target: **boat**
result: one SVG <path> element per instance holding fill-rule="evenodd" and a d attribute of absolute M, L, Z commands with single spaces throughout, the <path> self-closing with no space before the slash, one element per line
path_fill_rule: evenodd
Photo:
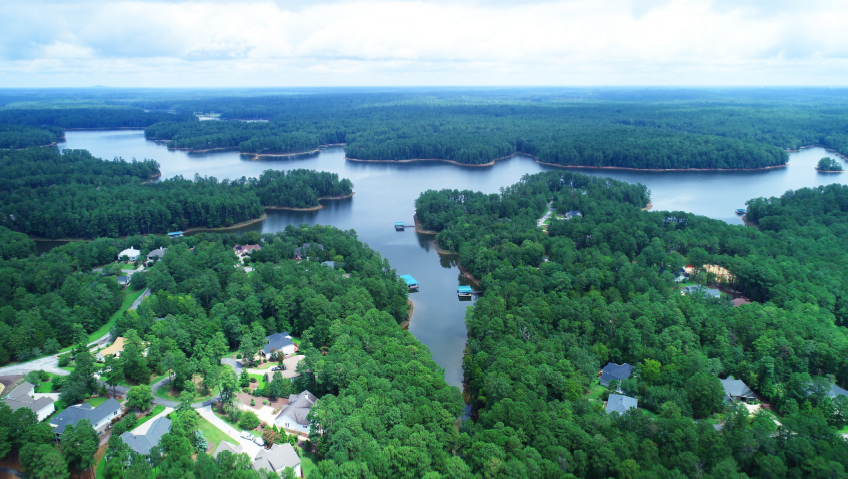
<path fill-rule="evenodd" d="M 748 212 L 747 211 L 746 209 L 737 209 L 736 212 L 736 214 L 740 215 L 744 215 Z"/>

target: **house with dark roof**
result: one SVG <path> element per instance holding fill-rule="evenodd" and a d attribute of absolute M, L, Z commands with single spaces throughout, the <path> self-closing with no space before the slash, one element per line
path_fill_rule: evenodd
<path fill-rule="evenodd" d="M 265 357 L 270 357 L 275 351 L 286 356 L 293 355 L 296 351 L 296 347 L 292 340 L 292 336 L 287 332 L 282 332 L 269 335 L 264 338 L 265 342 L 262 349 L 258 353 Z"/>
<path fill-rule="evenodd" d="M 312 250 L 323 251 L 323 244 L 317 243 L 305 243 L 300 247 L 296 248 L 294 256 L 294 260 L 300 260 L 304 258 L 304 257 L 308 257 L 308 253 Z"/>
<path fill-rule="evenodd" d="M 119 285 L 126 286 L 128 283 L 129 285 L 130 277 L 128 276 L 117 276 L 117 280 Z"/>
<path fill-rule="evenodd" d="M 295 432 L 308 434 L 310 430 L 310 423 L 307 419 L 310 409 L 318 399 L 308 391 L 304 391 L 297 395 L 290 395 L 289 400 L 289 404 L 282 409 L 275 421 L 276 425 Z"/>
<path fill-rule="evenodd" d="M 721 382 L 726 394 L 725 400 L 729 402 L 736 401 L 747 402 L 756 399 L 756 396 L 752 390 L 741 380 L 734 379 L 732 375 L 725 379 L 720 379 Z"/>
<path fill-rule="evenodd" d="M 171 422 L 167 417 L 160 417 L 138 427 L 136 431 L 132 432 L 124 432 L 120 437 L 136 454 L 145 455 L 149 455 L 150 449 L 158 444 L 162 436 L 170 430 Z M 149 423 L 149 427 L 144 427 L 148 425 Z"/>
<path fill-rule="evenodd" d="M 632 365 L 625 363 L 621 365 L 610 362 L 601 370 L 600 385 L 605 387 L 608 386 L 611 381 L 615 380 L 619 382 L 630 377 L 632 369 Z"/>
<path fill-rule="evenodd" d="M 581 211 L 575 210 L 570 210 L 565 213 L 565 219 L 567 220 L 576 217 L 581 217 L 583 216 Z"/>
<path fill-rule="evenodd" d="M 54 401 L 50 397 L 42 396 L 35 400 L 34 385 L 27 382 L 23 382 L 2 399 L 13 411 L 22 408 L 26 408 L 31 410 L 36 414 L 39 421 L 43 420 L 55 411 Z"/>
<path fill-rule="evenodd" d="M 332 269 L 335 269 L 335 261 L 325 261 L 321 263 L 322 266 L 326 266 Z"/>
<path fill-rule="evenodd" d="M 622 395 L 614 394 L 610 394 L 606 406 L 606 412 L 609 413 L 616 412 L 623 415 L 628 410 L 632 408 L 636 410 L 638 403 L 638 399 Z"/>
<path fill-rule="evenodd" d="M 50 419 L 50 425 L 54 428 L 54 432 L 58 437 L 63 433 L 65 428 L 69 425 L 75 425 L 80 421 L 87 418 L 98 434 L 102 433 L 112 420 L 119 417 L 122 411 L 121 405 L 112 397 L 102 404 L 96 407 L 92 407 L 88 404 L 74 405 L 69 407 Z"/>
<path fill-rule="evenodd" d="M 720 292 L 718 289 L 710 288 L 705 287 L 701 285 L 696 285 L 694 286 L 687 286 L 683 288 L 683 294 L 689 295 L 699 293 L 704 293 L 707 297 L 720 298 Z"/>
<path fill-rule="evenodd" d="M 301 464 L 301 460 L 291 445 L 287 443 L 283 444 L 273 444 L 270 449 L 262 448 L 253 460 L 252 469 L 259 471 L 263 469 L 280 475 L 288 466 L 294 470 L 295 477 L 302 477 Z"/>
<path fill-rule="evenodd" d="M 261 249 L 261 246 L 257 244 L 253 245 L 236 245 L 232 248 L 235 254 L 240 257 L 248 255 L 252 252 Z"/>

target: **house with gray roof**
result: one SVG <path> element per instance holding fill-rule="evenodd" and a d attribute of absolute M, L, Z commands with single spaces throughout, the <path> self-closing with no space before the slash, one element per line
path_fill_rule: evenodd
<path fill-rule="evenodd" d="M 34 385 L 27 382 L 23 382 L 2 399 L 13 411 L 22 408 L 27 408 L 35 412 L 39 421 L 43 420 L 55 411 L 54 401 L 50 397 L 42 396 L 35 400 Z"/>
<path fill-rule="evenodd" d="M 295 477 L 302 477 L 301 464 L 301 460 L 291 445 L 287 443 L 285 444 L 273 444 L 270 449 L 262 448 L 253 460 L 252 469 L 259 471 L 263 469 L 278 474 L 282 473 L 287 466 L 294 470 Z"/>
<path fill-rule="evenodd" d="M 167 248 L 160 247 L 151 251 L 147 255 L 147 261 L 157 261 L 163 258 Z"/>
<path fill-rule="evenodd" d="M 720 298 L 720 292 L 718 289 L 710 288 L 705 287 L 701 285 L 696 285 L 692 286 L 688 286 L 684 287 L 683 292 L 684 294 L 689 295 L 698 293 L 702 293 L 709 297 L 716 298 Z"/>
<path fill-rule="evenodd" d="M 748 402 L 756 399 L 755 393 L 741 380 L 734 379 L 732 375 L 725 379 L 720 379 L 721 382 L 726 394 L 725 400 L 729 402 L 736 401 Z"/>
<path fill-rule="evenodd" d="M 606 411 L 608 413 L 616 412 L 623 415 L 630 408 L 637 409 L 638 399 L 622 395 L 614 394 L 610 394 L 607 402 Z"/>
<path fill-rule="evenodd" d="M 220 453 L 226 450 L 227 451 L 234 455 L 240 454 L 244 452 L 243 446 L 239 444 L 237 445 L 222 440 L 219 444 L 215 450 L 213 454 L 213 458 L 217 458 Z"/>
<path fill-rule="evenodd" d="M 149 455 L 151 448 L 158 444 L 162 436 L 170 430 L 171 421 L 165 417 L 159 417 L 150 422 L 148 427 L 141 433 L 138 429 L 145 428 L 145 423 L 134 432 L 124 432 L 120 437 L 136 454 L 145 455 Z"/>
<path fill-rule="evenodd" d="M 121 415 L 122 409 L 121 405 L 114 398 L 110 398 L 105 402 L 97 407 L 93 407 L 88 404 L 74 405 L 69 407 L 50 419 L 50 424 L 54 429 L 54 433 L 58 436 L 62 434 L 68 425 L 76 426 L 78 422 L 84 419 L 88 419 L 97 433 L 101 434 L 113 419 L 117 418 Z"/>
<path fill-rule="evenodd" d="M 323 244 L 317 243 L 305 243 L 300 247 L 296 248 L 295 253 L 295 260 L 300 260 L 305 257 L 307 257 L 310 250 L 314 250 L 323 251 Z"/>
<path fill-rule="evenodd" d="M 293 355 L 296 351 L 296 348 L 292 340 L 292 336 L 287 332 L 282 332 L 269 335 L 264 338 L 265 342 L 263 348 L 259 352 L 259 354 L 267 357 L 271 356 L 274 351 L 276 351 L 287 356 Z"/>
<path fill-rule="evenodd" d="M 615 380 L 619 382 L 630 377 L 633 366 L 626 363 L 620 365 L 612 362 L 610 362 L 601 370 L 600 385 L 606 387 L 607 387 L 611 381 Z"/>
<path fill-rule="evenodd" d="M 308 391 L 304 391 L 297 395 L 290 395 L 289 400 L 289 404 L 282 409 L 275 421 L 277 426 L 295 432 L 308 434 L 310 431 L 310 423 L 307 418 L 311 408 L 318 399 Z"/>
<path fill-rule="evenodd" d="M 835 385 L 831 385 L 831 388 L 829 393 L 828 394 L 832 399 L 838 396 L 844 396 L 848 397 L 848 390 L 847 390 Z"/>

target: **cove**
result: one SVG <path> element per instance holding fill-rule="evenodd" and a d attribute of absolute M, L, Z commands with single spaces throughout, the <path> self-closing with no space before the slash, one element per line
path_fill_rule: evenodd
<path fill-rule="evenodd" d="M 322 201 L 324 208 L 314 211 L 268 211 L 265 221 L 240 228 L 234 231 L 276 232 L 291 224 L 322 224 L 356 230 L 358 237 L 390 261 L 399 274 L 411 274 L 421 283 L 420 292 L 410 293 L 415 310 L 408 330 L 432 350 L 434 360 L 445 370 L 447 383 L 462 387 L 462 360 L 466 339 L 464 316 L 471 301 L 460 301 L 456 294 L 457 286 L 469 284 L 457 269 L 455 256 L 439 255 L 432 244 L 433 236 L 416 233 L 412 228 L 395 232 L 394 222 L 413 223 L 414 201 L 424 190 L 450 188 L 497 193 L 500 188 L 516 183 L 523 175 L 562 168 L 538 164 L 531 157 L 521 156 L 500 160 L 490 167 L 469 167 L 441 162 L 379 163 L 345 161 L 342 147 L 330 147 L 315 153 L 282 157 L 263 157 L 258 159 L 232 151 L 193 153 L 182 150 L 168 150 L 162 143 L 146 140 L 141 130 L 109 130 L 105 131 L 67 131 L 65 142 L 58 144 L 60 148 L 87 149 L 95 156 L 108 160 L 116 157 L 157 160 L 161 165 L 162 179 L 180 175 L 191 179 L 196 174 L 224 179 L 257 176 L 266 169 L 286 170 L 300 168 L 333 172 L 353 181 L 356 194 L 349 199 Z M 745 206 L 745 201 L 758 196 L 778 196 L 790 189 L 848 182 L 848 175 L 831 175 L 816 172 L 814 168 L 820 157 L 829 156 L 842 160 L 819 147 L 790 153 L 789 167 L 759 171 L 646 171 L 571 169 L 576 172 L 645 184 L 651 191 L 653 210 L 687 211 L 741 225 L 741 218 L 733 212 Z"/>

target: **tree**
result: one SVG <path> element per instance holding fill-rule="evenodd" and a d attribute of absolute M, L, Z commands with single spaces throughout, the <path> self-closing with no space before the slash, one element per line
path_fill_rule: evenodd
<path fill-rule="evenodd" d="M 61 437 L 61 443 L 62 450 L 70 463 L 74 464 L 79 474 L 80 469 L 85 470 L 91 467 L 95 464 L 95 459 L 94 455 L 99 445 L 99 438 L 89 420 L 83 419 L 78 422 L 76 426 L 70 425 L 66 426 Z"/>
<path fill-rule="evenodd" d="M 247 371 L 247 368 L 243 368 L 241 373 L 239 377 L 239 387 L 243 387 L 241 388 L 248 387 L 250 384 L 250 377 Z"/>
<path fill-rule="evenodd" d="M 252 411 L 245 411 L 239 423 L 240 427 L 247 430 L 252 430 L 258 427 L 260 423 L 258 416 Z"/>
<path fill-rule="evenodd" d="M 150 408 L 153 400 L 152 388 L 148 384 L 131 387 L 127 394 L 127 400 L 126 404 L 128 408 L 139 411 L 143 411 Z"/>
<path fill-rule="evenodd" d="M 20 457 L 21 464 L 29 477 L 40 479 L 67 478 L 70 476 L 68 470 L 68 464 L 62 454 L 55 445 L 30 443 L 22 449 Z"/>
<path fill-rule="evenodd" d="M 254 359 L 257 354 L 258 348 L 255 344 L 254 339 L 251 334 L 242 334 L 241 342 L 239 347 L 239 351 L 242 355 L 243 361 L 249 364 L 254 362 Z"/>
<path fill-rule="evenodd" d="M 123 364 L 123 369 L 127 378 L 132 381 L 139 384 L 147 383 L 150 378 L 150 370 L 146 363 L 146 359 L 143 354 L 144 346 L 143 342 L 135 330 L 130 329 L 124 332 L 125 341 L 123 350 L 120 359 Z"/>
<path fill-rule="evenodd" d="M 270 447 L 272 445 L 278 442 L 280 435 L 278 431 L 271 427 L 267 427 L 263 432 L 262 438 L 266 446 Z"/>
<path fill-rule="evenodd" d="M 117 395 L 115 389 L 124 378 L 123 363 L 120 359 L 110 355 L 105 360 L 103 369 L 100 376 L 105 383 L 113 388 L 113 396 Z"/>
<path fill-rule="evenodd" d="M 194 382 L 186 380 L 184 384 L 184 388 L 180 395 L 179 404 L 176 409 L 180 411 L 192 410 L 192 405 L 195 399 L 196 395 L 196 387 Z"/>
<path fill-rule="evenodd" d="M 235 398 L 235 394 L 238 386 L 238 378 L 232 369 L 224 369 L 221 375 L 220 384 L 220 392 L 221 400 L 226 404 L 232 404 Z"/>

